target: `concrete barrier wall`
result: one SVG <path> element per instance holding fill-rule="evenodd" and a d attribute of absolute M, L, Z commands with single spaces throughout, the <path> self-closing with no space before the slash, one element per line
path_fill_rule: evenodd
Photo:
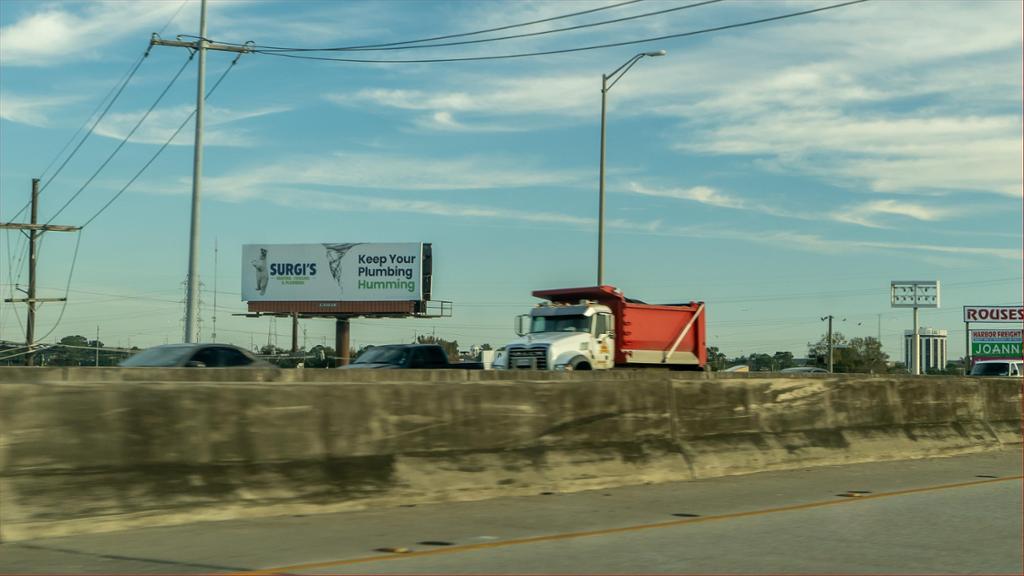
<path fill-rule="evenodd" d="M 278 514 L 314 513 L 358 508 L 702 478 L 764 470 L 943 455 L 995 449 L 1021 442 L 1021 383 L 1020 379 L 843 375 L 810 376 L 685 374 L 644 370 L 583 373 L 427 371 L 391 371 L 0 368 L 0 538 L 11 540 L 152 525 Z"/>

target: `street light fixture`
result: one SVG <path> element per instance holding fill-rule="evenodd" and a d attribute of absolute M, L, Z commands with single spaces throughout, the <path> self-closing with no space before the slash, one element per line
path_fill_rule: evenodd
<path fill-rule="evenodd" d="M 665 49 L 639 53 L 635 55 L 611 73 L 602 75 L 602 95 L 601 118 L 600 153 L 599 200 L 598 243 L 597 285 L 603 285 L 604 240 L 605 189 L 606 109 L 607 93 L 642 57 L 655 57 L 667 55 Z"/>

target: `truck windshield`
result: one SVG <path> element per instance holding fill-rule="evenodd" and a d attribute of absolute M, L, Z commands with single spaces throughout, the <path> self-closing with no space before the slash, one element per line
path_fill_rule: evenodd
<path fill-rule="evenodd" d="M 591 324 L 591 318 L 582 315 L 578 316 L 536 316 L 531 319 L 530 333 L 555 332 L 590 332 Z"/>
<path fill-rule="evenodd" d="M 970 375 L 979 376 L 1008 376 L 1010 372 L 1010 366 L 1008 362 L 982 362 L 974 365 L 971 370 Z"/>
<path fill-rule="evenodd" d="M 354 364 L 367 364 L 374 363 L 400 365 L 404 363 L 407 353 L 407 349 L 399 347 L 379 347 L 366 350 L 355 359 Z"/>

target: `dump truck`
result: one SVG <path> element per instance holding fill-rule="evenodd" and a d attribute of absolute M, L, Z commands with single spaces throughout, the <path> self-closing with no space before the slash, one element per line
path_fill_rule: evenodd
<path fill-rule="evenodd" d="M 658 366 L 678 370 L 703 370 L 706 364 L 705 306 L 703 302 L 676 304 L 649 304 L 625 297 L 621 291 L 611 285 L 533 291 L 532 296 L 547 300 L 516 319 L 516 332 L 521 338 L 508 344 L 495 356 L 495 369 L 575 370 L 599 370 L 620 367 L 645 367 Z"/>

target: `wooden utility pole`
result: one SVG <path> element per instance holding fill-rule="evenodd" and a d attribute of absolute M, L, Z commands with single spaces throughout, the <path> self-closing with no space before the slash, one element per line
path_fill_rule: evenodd
<path fill-rule="evenodd" d="M 36 298 L 37 283 L 36 278 L 37 252 L 37 240 L 44 231 L 78 231 L 80 227 L 54 225 L 38 225 L 38 214 L 39 178 L 33 178 L 32 183 L 30 218 L 30 224 L 0 223 L 0 229 L 17 229 L 22 231 L 27 237 L 29 241 L 29 285 L 26 294 L 27 298 L 15 298 L 5 299 L 5 302 L 14 303 L 23 302 L 27 303 L 26 342 L 27 352 L 25 356 L 25 366 L 32 366 L 35 362 L 35 315 L 37 303 L 63 301 L 67 298 Z"/>

